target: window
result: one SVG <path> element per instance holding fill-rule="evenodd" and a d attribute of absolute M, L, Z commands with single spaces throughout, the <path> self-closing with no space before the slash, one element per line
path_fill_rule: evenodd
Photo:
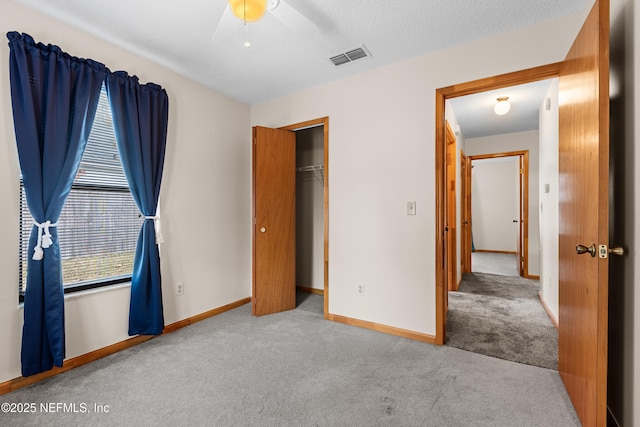
<path fill-rule="evenodd" d="M 110 107 L 105 88 L 103 84 L 96 115 L 79 170 L 57 224 L 61 257 L 64 288 L 65 293 L 130 281 L 139 230 L 144 220 L 131 195 L 124 173 L 117 148 Z M 20 265 L 19 272 L 20 300 L 23 301 L 27 272 L 27 259 L 34 254 L 28 252 L 28 242 L 33 223 L 26 201 L 22 181 L 20 185 Z"/>

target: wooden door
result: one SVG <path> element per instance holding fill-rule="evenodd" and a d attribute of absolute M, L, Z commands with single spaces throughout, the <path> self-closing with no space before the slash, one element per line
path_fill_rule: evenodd
<path fill-rule="evenodd" d="M 516 220 L 517 224 L 517 229 L 516 236 L 517 234 L 516 251 L 516 262 L 519 276 L 523 276 L 523 262 L 524 258 L 523 243 L 524 197 L 525 193 L 524 188 L 524 183 L 525 179 L 524 174 L 524 160 L 523 156 L 519 156 L 518 168 L 519 167 L 517 176 L 519 181 L 518 186 L 518 202 L 519 206 L 518 213 Z"/>
<path fill-rule="evenodd" d="M 559 248 L 560 252 L 559 315 L 559 372 L 581 421 L 584 426 L 606 426 L 608 295 L 608 259 L 586 253 L 578 256 L 575 245 L 608 244 L 609 94 L 608 90 L 609 74 L 609 0 L 597 0 L 561 67 L 559 119 L 560 124 L 559 159 L 560 188 L 559 219 L 560 227 Z"/>
<path fill-rule="evenodd" d="M 252 314 L 257 316 L 275 313 L 295 308 L 295 183 L 296 141 L 294 132 L 286 130 L 253 127 L 253 212 L 254 216 L 253 233 L 253 269 Z"/>
<path fill-rule="evenodd" d="M 457 201 L 456 194 L 456 139 L 454 134 L 447 121 L 446 126 L 446 197 L 447 222 L 446 224 L 447 238 L 447 265 L 448 291 L 456 291 L 458 287 L 457 276 L 457 244 L 456 225 L 457 221 L 456 208 Z"/>
<path fill-rule="evenodd" d="M 461 216 L 460 220 L 461 240 L 461 274 L 471 273 L 471 238 L 470 215 L 470 165 L 468 157 L 461 150 L 460 165 L 460 210 Z"/>

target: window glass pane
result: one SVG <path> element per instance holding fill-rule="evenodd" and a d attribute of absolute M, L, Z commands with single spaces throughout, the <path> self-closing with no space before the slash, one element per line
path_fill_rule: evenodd
<path fill-rule="evenodd" d="M 133 260 L 138 234 L 144 218 L 140 214 L 128 188 L 117 148 L 110 109 L 105 88 L 103 87 L 95 120 L 79 170 L 57 225 L 61 255 L 64 287 L 69 288 L 82 284 L 98 285 L 129 280 L 132 272 Z M 33 255 L 26 252 L 33 221 L 29 212 L 21 182 L 20 279 L 21 290 L 26 286 L 27 257 Z"/>

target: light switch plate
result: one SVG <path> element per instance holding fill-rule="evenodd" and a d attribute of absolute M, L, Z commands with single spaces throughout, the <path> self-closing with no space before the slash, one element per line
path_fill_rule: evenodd
<path fill-rule="evenodd" d="M 416 202 L 414 201 L 408 201 L 407 204 L 407 215 L 416 215 Z"/>

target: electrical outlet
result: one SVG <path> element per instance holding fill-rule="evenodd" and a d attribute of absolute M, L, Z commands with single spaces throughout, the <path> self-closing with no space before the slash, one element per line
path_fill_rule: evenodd
<path fill-rule="evenodd" d="M 179 296 L 183 295 L 184 293 L 184 283 L 182 282 L 178 282 L 176 286 L 176 295 Z"/>
<path fill-rule="evenodd" d="M 358 295 L 363 296 L 365 295 L 365 286 L 364 284 L 360 284 L 359 286 L 358 284 Z"/>

